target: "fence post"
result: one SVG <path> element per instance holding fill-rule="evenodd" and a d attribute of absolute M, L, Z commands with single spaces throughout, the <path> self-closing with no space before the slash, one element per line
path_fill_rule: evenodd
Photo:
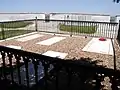
<path fill-rule="evenodd" d="M 72 37 L 72 20 L 71 23 L 71 30 L 70 33 L 71 31 L 70 37 Z"/>
<path fill-rule="evenodd" d="M 49 22 L 50 20 L 50 14 L 45 14 L 45 22 Z"/>
<path fill-rule="evenodd" d="M 2 35 L 2 39 L 5 39 L 4 32 L 4 24 L 2 22 L 1 27 Z"/>
<path fill-rule="evenodd" d="M 35 17 L 35 30 L 38 31 L 37 22 L 37 17 Z"/>
<path fill-rule="evenodd" d="M 118 42 L 120 46 L 120 19 L 119 21 L 118 25 L 119 23 L 118 30 L 117 40 Z"/>

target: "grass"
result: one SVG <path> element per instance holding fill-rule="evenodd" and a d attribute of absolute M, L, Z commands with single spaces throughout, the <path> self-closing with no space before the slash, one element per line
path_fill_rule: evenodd
<path fill-rule="evenodd" d="M 0 35 L 0 39 L 4 39 L 16 36 L 29 33 L 34 31 L 30 30 L 7 30 L 3 32 L 1 30 Z"/>
<path fill-rule="evenodd" d="M 22 28 L 27 26 L 33 23 L 31 22 L 27 22 L 23 21 L 15 22 L 17 21 L 13 22 L 9 22 L 3 23 L 5 22 L 1 23 L 0 24 L 0 29 L 1 27 L 8 28 Z"/>
<path fill-rule="evenodd" d="M 73 26 L 69 25 L 60 24 L 59 27 L 60 30 L 63 31 L 71 32 L 82 33 L 91 34 L 96 32 L 97 28 L 96 26 L 83 26 L 71 25 Z"/>

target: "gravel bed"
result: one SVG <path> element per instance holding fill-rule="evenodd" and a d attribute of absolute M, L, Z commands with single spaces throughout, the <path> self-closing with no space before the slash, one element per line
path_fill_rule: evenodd
<path fill-rule="evenodd" d="M 81 57 L 88 58 L 88 57 L 93 61 L 97 61 L 98 66 L 99 65 L 102 65 L 107 67 L 109 68 L 113 68 L 113 56 L 104 54 L 100 54 L 96 53 L 86 52 L 82 51 L 82 50 L 87 43 L 93 38 L 91 37 L 89 37 L 85 38 L 81 36 L 76 37 L 72 37 L 66 36 L 66 39 L 63 40 L 52 45 L 48 46 L 40 45 L 36 44 L 36 43 L 49 38 L 54 37 L 54 35 L 46 34 L 44 36 L 33 40 L 30 40 L 26 42 L 20 42 L 15 40 L 11 40 L 0 42 L 0 45 L 15 45 L 22 46 L 22 50 L 24 50 L 37 53 L 41 54 L 47 52 L 45 51 L 51 50 L 61 52 L 68 53 L 67 57 L 64 59 L 68 60 L 66 59 L 71 59 L 76 58 L 78 61 Z M 62 35 L 58 35 L 56 36 L 60 36 Z M 43 36 L 43 33 L 42 34 Z"/>

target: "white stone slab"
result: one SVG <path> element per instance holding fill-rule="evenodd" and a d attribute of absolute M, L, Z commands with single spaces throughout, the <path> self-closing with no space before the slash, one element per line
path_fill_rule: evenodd
<path fill-rule="evenodd" d="M 81 50 L 85 51 L 98 53 L 105 54 L 113 55 L 113 49 L 112 44 L 110 39 L 108 39 L 105 41 L 99 41 L 99 38 L 94 38 Z"/>
<path fill-rule="evenodd" d="M 5 40 L 10 40 L 19 38 L 30 35 L 38 33 L 39 32 L 31 32 L 33 33 L 29 33 L 17 36 L 12 37 L 2 40 L 0 40 L 0 42 L 7 41 Z"/>
<path fill-rule="evenodd" d="M 57 37 L 53 37 L 49 39 L 36 43 L 36 44 L 47 45 L 51 45 L 60 41 L 66 38 L 67 37 L 59 37 L 55 36 Z"/>
<path fill-rule="evenodd" d="M 36 34 L 32 35 L 20 38 L 16 39 L 18 41 L 24 42 L 30 40 L 32 40 L 39 37 L 40 37 L 44 36 L 39 34 Z"/>
<path fill-rule="evenodd" d="M 52 51 L 48 51 L 44 53 L 43 54 L 43 55 L 53 57 L 55 57 L 63 59 L 69 54 L 65 53 L 64 53 Z"/>
<path fill-rule="evenodd" d="M 15 49 L 22 49 L 22 47 L 20 46 L 8 45 L 9 46 L 5 46 L 7 47 Z"/>

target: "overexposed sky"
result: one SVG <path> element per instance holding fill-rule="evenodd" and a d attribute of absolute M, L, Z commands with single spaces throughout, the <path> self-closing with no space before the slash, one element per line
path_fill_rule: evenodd
<path fill-rule="evenodd" d="M 113 2 L 113 0 L 0 0 L 0 12 L 70 12 L 87 13 L 93 13 L 104 14 L 108 14 L 113 15 L 120 14 L 120 3 L 117 3 L 119 4 Z"/>

